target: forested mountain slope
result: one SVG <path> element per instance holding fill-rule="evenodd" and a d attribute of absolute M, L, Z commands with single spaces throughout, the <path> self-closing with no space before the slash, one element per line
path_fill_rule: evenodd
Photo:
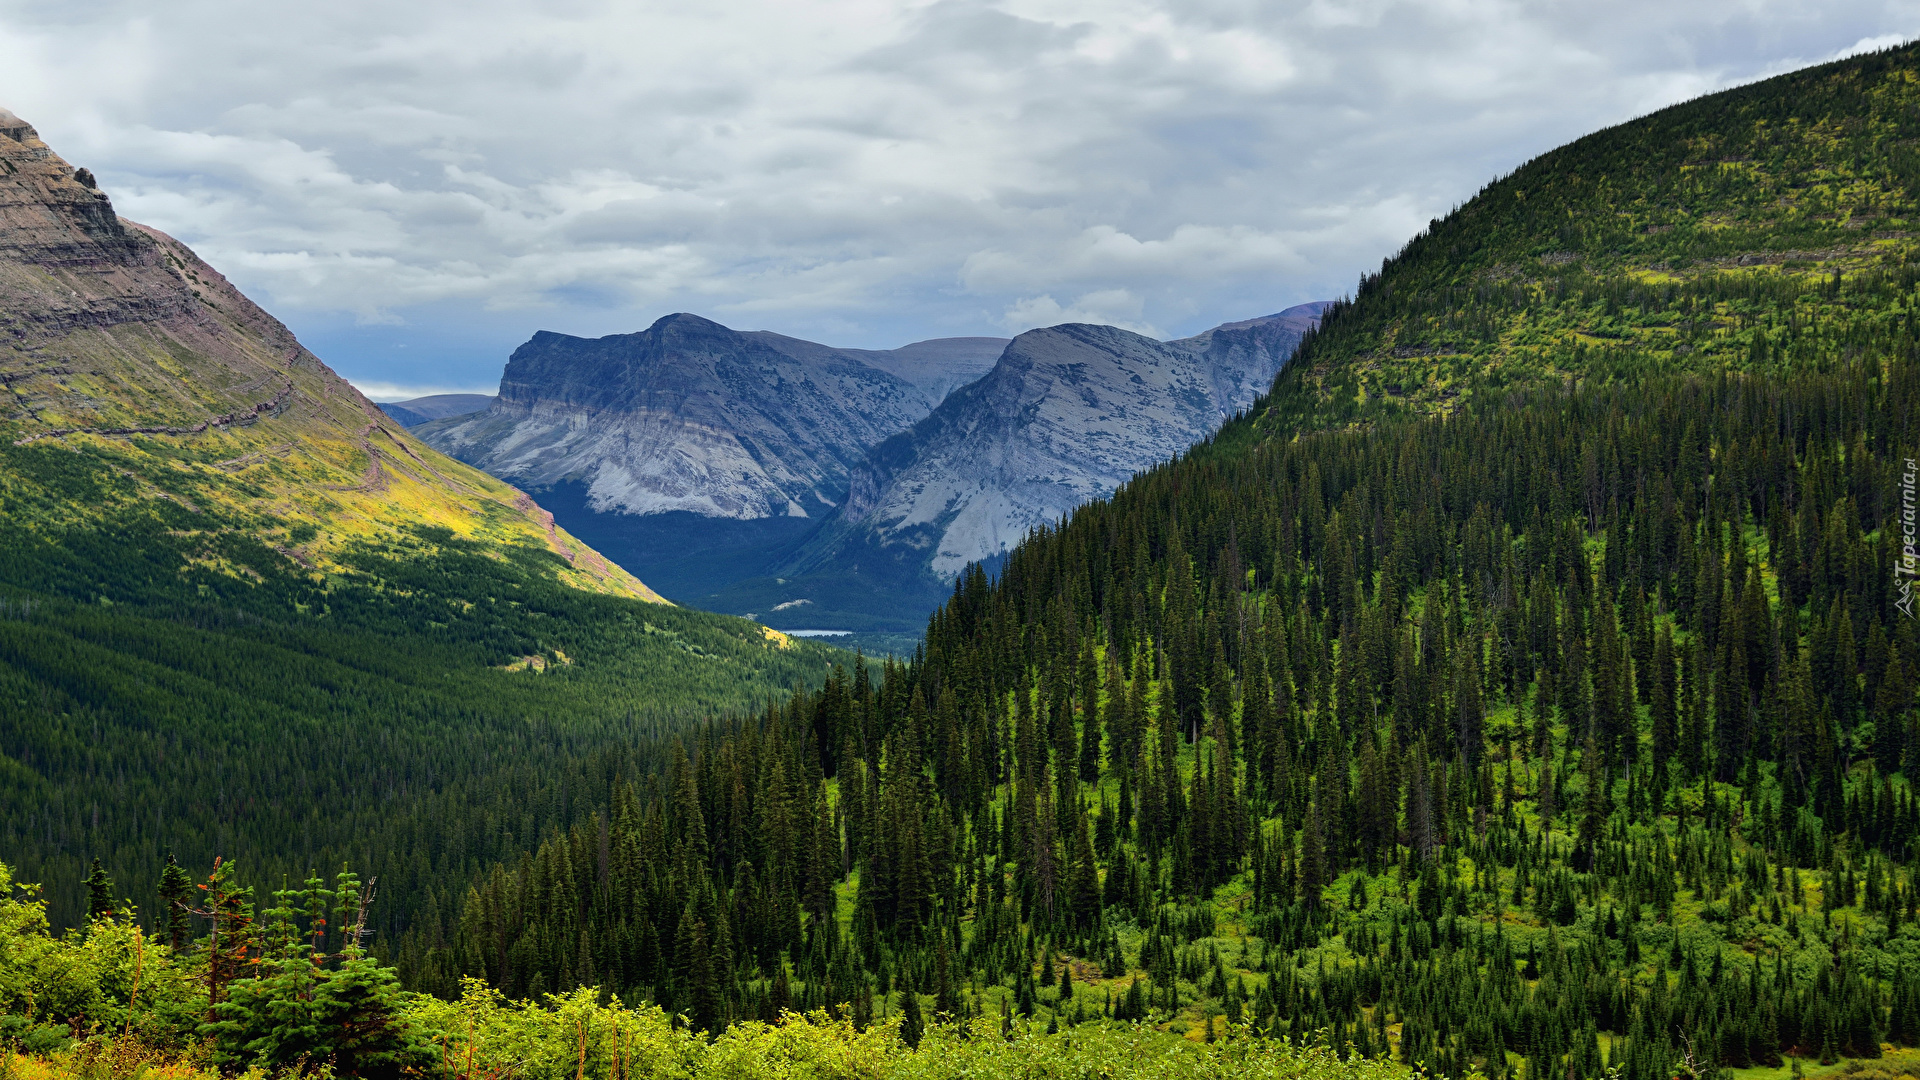
<path fill-rule="evenodd" d="M 0 844 L 7 862 L 48 883 L 56 919 L 78 919 L 80 869 L 97 856 L 125 880 L 152 879 L 168 847 L 195 863 L 239 855 L 271 873 L 347 857 L 386 880 L 390 917 L 400 920 L 430 882 L 523 848 L 558 811 L 579 753 L 708 713 L 744 709 L 824 675 L 826 653 L 741 621 L 677 610 L 564 531 L 524 494 L 415 441 L 181 243 L 117 216 L 88 173 L 66 164 L 19 118 L 0 112 L 0 728 Z"/>
<path fill-rule="evenodd" d="M 1016 548 L 996 580 L 966 572 L 912 665 L 844 674 L 750 727 L 677 745 L 664 773 L 616 785 L 598 818 L 477 882 L 457 924 L 409 936 L 400 959 L 414 985 L 449 991 L 471 973 L 515 995 L 587 983 L 662 1002 L 710 1028 L 796 1006 L 979 1015 L 1136 1019 L 1211 1039 L 1239 1029 L 1309 1038 L 1463 1075 L 1667 1077 L 1920 1045 L 1920 809 L 1915 800 L 1920 634 L 1899 603 L 1899 516 L 1920 428 L 1920 344 L 1910 315 L 1920 277 L 1906 232 L 1920 52 L 1903 47 L 1680 105 L 1542 157 L 1437 224 L 1327 319 L 1254 416 Z"/>

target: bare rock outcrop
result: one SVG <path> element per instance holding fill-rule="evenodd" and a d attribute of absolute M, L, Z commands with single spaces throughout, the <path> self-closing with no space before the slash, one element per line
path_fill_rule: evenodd
<path fill-rule="evenodd" d="M 845 505 L 788 569 L 804 574 L 881 555 L 905 571 L 916 567 L 950 581 L 969 563 L 989 560 L 1007 551 L 1036 526 L 1056 522 L 1076 507 L 1111 493 L 1134 474 L 1187 450 L 1264 392 L 1325 305 L 1309 304 L 1258 319 L 1226 324 L 1191 338 L 1162 342 L 1110 326 L 1069 324 L 1026 332 L 1013 340 L 989 375 L 954 392 L 924 420 L 875 448 L 852 477 Z"/>
<path fill-rule="evenodd" d="M 415 432 L 435 447 L 515 483 L 539 489 L 570 481 L 585 484 L 590 510 L 601 514 L 654 515 L 681 511 L 716 519 L 819 518 L 835 510 L 867 449 L 926 415 L 953 382 L 985 372 L 1004 341 L 966 338 L 955 347 L 932 342 L 906 347 L 937 354 L 900 359 L 893 353 L 835 348 L 767 332 L 740 332 L 692 314 L 662 317 L 643 332 L 588 339 L 542 331 L 515 351 L 507 364 L 496 401 L 484 412 L 423 425 Z"/>

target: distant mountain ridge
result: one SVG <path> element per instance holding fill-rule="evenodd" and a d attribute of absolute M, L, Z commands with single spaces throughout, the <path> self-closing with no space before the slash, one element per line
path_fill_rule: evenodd
<path fill-rule="evenodd" d="M 848 498 L 838 513 L 776 565 L 773 577 L 755 579 L 692 602 L 715 610 L 747 612 L 775 620 L 799 618 L 813 624 L 867 626 L 897 610 L 932 609 L 967 564 L 996 561 L 1036 527 L 1053 524 L 1087 501 L 1109 495 L 1136 473 L 1178 455 L 1255 402 L 1328 305 L 1313 302 L 1268 316 L 1227 324 L 1188 338 L 1164 342 L 1110 326 L 1070 324 L 1029 331 L 1013 339 L 990 374 L 954 392 L 927 417 L 874 449 L 853 476 Z M 773 607 L 812 601 L 802 616 Z"/>
<path fill-rule="evenodd" d="M 541 331 L 513 353 L 498 397 L 485 411 L 429 422 L 414 432 L 437 449 L 533 490 L 567 527 L 679 600 L 709 609 L 759 617 L 783 628 L 914 629 L 965 564 L 997 558 L 1031 530 L 1113 490 L 1135 472 L 1182 452 L 1263 393 L 1326 305 L 1314 302 L 1166 343 L 1111 327 L 1071 324 L 1000 338 L 934 339 L 887 351 L 836 348 L 767 331 L 737 331 L 692 314 L 667 315 L 639 333 L 588 339 Z"/>
<path fill-rule="evenodd" d="M 796 357 L 808 357 L 829 353 L 852 358 L 895 376 L 919 389 L 930 409 L 938 405 L 952 391 L 980 377 L 990 369 L 1010 339 L 993 337 L 963 337 L 932 339 L 916 342 L 891 350 L 871 350 L 828 347 L 768 331 L 753 331 L 746 335 L 762 340 L 773 347 Z"/>
<path fill-rule="evenodd" d="M 440 419 L 471 414 L 488 408 L 496 398 L 492 395 L 478 394 L 441 394 L 425 396 L 396 402 L 377 402 L 381 411 L 410 429 Z"/>
<path fill-rule="evenodd" d="M 587 339 L 543 331 L 516 350 L 506 366 L 498 399 L 484 412 L 425 425 L 418 434 L 434 446 L 496 475 L 541 489 L 568 482 L 584 486 L 585 503 L 593 512 L 651 516 L 679 511 L 718 519 L 820 518 L 837 507 L 866 449 L 925 415 L 941 392 L 942 374 L 912 357 L 885 360 L 914 379 L 879 367 L 881 354 L 839 349 L 765 332 L 743 333 L 691 314 L 674 314 L 638 333 Z M 982 344 L 945 347 L 949 380 L 991 366 L 980 357 L 998 353 L 998 339 L 973 339 Z"/>
<path fill-rule="evenodd" d="M 1165 343 L 1110 326 L 1068 324 L 1026 332 L 1013 340 L 991 374 L 953 394 L 925 420 L 876 448 L 855 476 L 837 524 L 863 533 L 865 546 L 925 552 L 933 576 L 949 582 L 968 564 L 1000 556 L 1038 525 L 1051 524 L 1085 502 L 1110 494 L 1136 472 L 1179 454 L 1251 404 L 1264 391 L 1325 305 L 1314 302 L 1261 318 L 1224 325 L 1192 337 Z M 792 567 L 803 572 L 840 557 L 843 544 L 819 545 Z"/>

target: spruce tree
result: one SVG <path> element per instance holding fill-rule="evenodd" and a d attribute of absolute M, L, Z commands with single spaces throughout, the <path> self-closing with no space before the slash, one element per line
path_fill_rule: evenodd
<path fill-rule="evenodd" d="M 115 916 L 115 903 L 113 897 L 113 884 L 98 858 L 93 858 L 86 882 L 88 897 L 87 921 L 112 920 Z"/>
<path fill-rule="evenodd" d="M 911 986 L 902 990 L 900 1038 L 909 1048 L 917 1050 L 925 1035 L 925 1023 L 918 994 Z"/>
<path fill-rule="evenodd" d="M 164 917 L 165 941 L 177 954 L 187 942 L 191 927 L 189 910 L 193 884 L 192 878 L 176 861 L 172 852 L 167 851 L 158 890 Z"/>

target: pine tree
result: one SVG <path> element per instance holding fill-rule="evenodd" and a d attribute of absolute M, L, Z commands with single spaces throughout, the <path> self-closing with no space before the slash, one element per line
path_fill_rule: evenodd
<path fill-rule="evenodd" d="M 205 883 L 199 885 L 201 906 L 189 913 L 209 920 L 210 928 L 205 940 L 207 1001 L 211 1010 L 225 1000 L 227 988 L 249 969 L 255 937 L 251 887 L 240 887 L 235 879 L 236 863 L 232 860 L 216 857 L 213 870 Z M 209 1020 L 218 1019 L 210 1011 Z"/>
<path fill-rule="evenodd" d="M 1306 826 L 1302 829 L 1300 862 L 1301 872 L 1301 897 L 1309 908 L 1319 907 L 1322 891 L 1329 880 L 1323 822 L 1322 799 L 1317 796 L 1309 803 Z"/>
<path fill-rule="evenodd" d="M 917 1050 L 925 1035 L 925 1024 L 918 993 L 910 987 L 902 990 L 900 1038 L 909 1048 Z"/>
<path fill-rule="evenodd" d="M 1584 809 L 1579 829 L 1577 864 L 1583 871 L 1589 868 L 1597 854 L 1611 806 L 1607 771 L 1602 767 L 1601 756 L 1593 739 L 1589 738 L 1583 747 L 1581 769 L 1585 786 Z"/>
<path fill-rule="evenodd" d="M 1461 641 L 1456 658 L 1454 678 L 1454 697 L 1459 751 L 1470 768 L 1478 768 L 1484 757 L 1484 711 L 1481 694 L 1480 641 L 1471 636 Z"/>
<path fill-rule="evenodd" d="M 1704 686 L 1706 677 L 1702 656 L 1700 634 L 1689 635 L 1682 657 L 1679 677 L 1681 686 L 1679 719 L 1680 737 L 1680 756 L 1686 777 L 1692 779 L 1701 776 L 1705 767 L 1705 752 L 1708 732 L 1707 699 Z"/>
<path fill-rule="evenodd" d="M 1679 737 L 1675 690 L 1674 653 L 1671 625 L 1662 622 L 1656 635 L 1648 674 L 1652 743 L 1652 762 L 1656 772 L 1663 773 L 1676 750 Z"/>
<path fill-rule="evenodd" d="M 172 852 L 166 854 L 158 891 L 165 917 L 164 921 L 166 941 L 176 954 L 185 946 L 190 932 L 190 900 L 193 890 L 193 879 L 176 861 Z"/>
<path fill-rule="evenodd" d="M 115 918 L 115 903 L 113 897 L 113 884 L 98 858 L 93 858 L 86 882 L 88 894 L 88 921 L 111 920 Z"/>

